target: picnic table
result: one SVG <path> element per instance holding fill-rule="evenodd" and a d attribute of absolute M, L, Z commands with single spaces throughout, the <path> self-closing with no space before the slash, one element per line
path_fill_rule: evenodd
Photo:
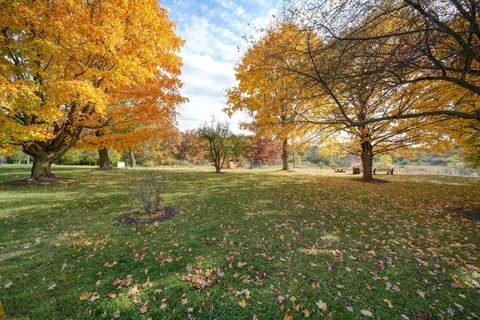
<path fill-rule="evenodd" d="M 260 160 L 252 160 L 250 163 L 250 169 L 254 169 L 256 168 L 261 169 L 263 168 L 262 161 Z"/>

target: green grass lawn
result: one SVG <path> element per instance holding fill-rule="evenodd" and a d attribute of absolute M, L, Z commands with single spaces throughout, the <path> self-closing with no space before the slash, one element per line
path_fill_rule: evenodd
<path fill-rule="evenodd" d="M 178 214 L 170 220 L 155 225 L 134 227 L 114 224 L 120 215 L 135 210 L 133 187 L 142 175 L 142 170 L 120 170 L 104 172 L 78 167 L 54 167 L 57 176 L 76 178 L 48 185 L 0 187 L 0 299 L 8 315 L 14 317 L 27 316 L 33 319 L 237 319 L 357 319 L 478 319 L 480 315 L 480 223 L 453 212 L 449 208 L 480 208 L 480 180 L 431 176 L 382 176 L 386 183 L 363 183 L 351 180 L 349 175 L 330 176 L 309 171 L 282 173 L 271 169 L 229 171 L 223 175 L 190 169 L 170 169 L 165 171 L 167 184 L 166 205 L 178 209 Z M 0 166 L 0 182 L 27 177 L 29 168 L 25 166 Z"/>

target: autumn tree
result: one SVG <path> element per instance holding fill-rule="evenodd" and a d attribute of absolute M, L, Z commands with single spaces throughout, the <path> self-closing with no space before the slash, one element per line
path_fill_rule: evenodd
<path fill-rule="evenodd" d="M 270 56 L 274 61 L 269 64 L 276 66 L 280 80 L 295 84 L 285 90 L 287 96 L 301 102 L 302 108 L 294 111 L 295 117 L 290 119 L 290 125 L 307 123 L 314 126 L 315 131 L 319 137 L 335 135 L 342 132 L 355 142 L 354 148 L 349 148 L 349 152 L 360 155 L 362 161 L 364 181 L 373 180 L 372 172 L 374 156 L 416 143 L 428 125 L 436 121 L 419 116 L 419 110 L 425 110 L 437 104 L 439 100 L 430 93 L 431 86 L 415 83 L 405 84 L 400 87 L 393 84 L 380 73 L 372 72 L 382 63 L 381 59 L 383 52 L 391 47 L 390 40 L 379 41 L 373 48 L 366 43 L 362 45 L 331 39 L 327 42 L 320 39 L 321 35 L 307 28 L 303 29 L 297 28 L 286 45 L 269 44 L 269 50 L 273 52 Z M 368 29 L 370 33 L 379 32 L 389 25 L 378 25 L 376 29 Z M 415 117 L 396 118 L 393 116 L 416 113 Z M 311 125 L 309 130 L 303 133 L 303 138 L 313 129 Z M 267 112 L 276 109 L 268 106 Z M 291 41 L 296 35 L 297 41 Z"/>
<path fill-rule="evenodd" d="M 198 163 L 206 157 L 209 152 L 208 145 L 199 136 L 196 132 L 187 130 L 187 131 L 181 133 L 179 141 L 176 148 L 177 150 L 175 157 L 180 160 L 188 161 L 194 163 Z"/>
<path fill-rule="evenodd" d="M 175 127 L 172 131 L 163 131 L 163 134 L 150 139 L 147 144 L 138 145 L 130 149 L 135 152 L 135 161 L 141 164 L 149 166 L 164 165 L 174 164 L 175 156 L 178 151 L 177 147 L 181 138 L 180 131 Z M 127 151 L 128 158 L 131 158 L 131 152 Z"/>
<path fill-rule="evenodd" d="M 392 109 L 387 113 L 382 112 L 370 115 L 367 120 L 351 116 L 349 121 L 344 115 L 341 97 L 334 98 L 334 104 L 347 122 L 342 126 L 362 128 L 371 124 L 393 121 L 398 124 L 400 119 L 416 119 L 424 125 L 426 121 L 442 125 L 429 125 L 432 132 L 437 133 L 445 128 L 457 130 L 464 128 L 457 119 L 470 120 L 476 122 L 480 120 L 479 88 L 480 82 L 480 23 L 478 19 L 479 6 L 477 1 L 428 1 L 414 0 L 392 1 L 363 1 L 344 0 L 336 2 L 318 1 L 292 2 L 293 6 L 287 10 L 291 23 L 296 23 L 302 31 L 312 39 L 322 39 L 322 41 L 309 41 L 309 49 L 306 53 L 292 48 L 292 52 L 303 53 L 303 59 L 297 58 L 301 63 L 295 68 L 301 78 L 309 78 L 319 83 L 331 97 L 334 93 L 326 79 L 316 72 L 322 66 L 315 57 L 330 55 L 331 73 L 337 75 L 338 66 L 343 66 L 341 61 L 355 52 L 361 52 L 361 59 L 352 59 L 346 79 L 354 81 L 364 78 L 377 79 L 389 85 L 400 93 L 407 88 L 416 88 L 423 92 L 428 92 L 429 97 L 426 99 L 419 93 L 417 100 L 427 100 L 435 96 L 433 101 L 411 108 Z M 462 141 L 470 131 L 466 130 L 463 135 Z M 336 78 L 337 83 L 344 80 Z M 370 86 L 365 83 L 367 90 Z M 423 140 L 428 141 L 426 135 Z M 338 50 L 339 47 L 347 50 Z"/>
<path fill-rule="evenodd" d="M 327 134 L 338 136 L 341 147 L 346 152 L 360 157 L 362 164 L 362 174 L 365 181 L 372 180 L 373 161 L 375 156 L 392 152 L 415 144 L 419 145 L 437 137 L 430 128 L 435 122 L 422 118 L 412 118 L 393 121 L 375 122 L 357 126 L 341 125 L 326 130 Z M 332 113 L 336 118 L 342 121 L 367 121 L 380 114 L 388 115 L 399 110 L 413 110 L 419 102 L 418 97 L 422 95 L 423 101 L 428 100 L 428 94 L 414 88 L 405 88 L 400 92 L 387 86 L 371 77 L 363 79 L 359 78 L 342 81 L 340 85 L 331 87 L 332 95 L 340 101 L 344 101 L 337 112 Z"/>
<path fill-rule="evenodd" d="M 50 177 L 52 163 L 80 141 L 91 146 L 112 146 L 121 149 L 147 140 L 173 120 L 176 105 L 182 101 L 178 90 L 181 84 L 179 78 L 181 61 L 177 54 L 183 42 L 174 32 L 174 24 L 170 22 L 166 11 L 153 0 L 138 1 L 118 0 L 74 1 L 20 1 L 0 1 L 0 88 L 2 92 L 0 99 L 1 114 L 0 145 L 3 150 L 19 148 L 34 158 L 31 176 L 35 178 Z"/>
<path fill-rule="evenodd" d="M 282 170 L 288 170 L 289 139 L 302 137 L 309 129 L 308 124 L 300 122 L 303 113 L 309 101 L 302 96 L 309 94 L 307 88 L 301 88 L 295 78 L 290 74 L 283 72 L 282 62 L 275 57 L 280 53 L 289 60 L 288 52 L 283 49 L 297 45 L 299 31 L 296 26 L 282 21 L 268 29 L 262 38 L 252 41 L 249 48 L 236 68 L 237 86 L 228 90 L 228 99 L 229 107 L 225 110 L 230 114 L 236 111 L 245 111 L 252 117 L 252 121 L 244 126 L 264 136 L 274 137 L 282 142 Z"/>
<path fill-rule="evenodd" d="M 246 148 L 249 143 L 249 139 L 246 135 L 240 134 L 236 134 L 238 135 L 232 135 L 230 139 L 230 151 L 231 149 L 230 155 L 228 160 L 232 160 L 236 162 L 241 162 L 245 160 L 246 152 Z"/>
<path fill-rule="evenodd" d="M 480 120 L 480 110 L 478 105 L 463 104 L 464 96 L 474 95 L 476 100 L 480 94 L 480 22 L 478 18 L 480 8 L 477 1 L 450 0 L 440 1 L 406 0 L 398 1 L 343 0 L 338 2 L 316 1 L 307 1 L 293 6 L 290 11 L 293 20 L 302 24 L 302 28 L 322 37 L 328 43 L 347 43 L 351 50 L 361 47 L 375 48 L 379 45 L 384 46 L 380 53 L 376 49 L 364 54 L 371 59 L 375 59 L 378 63 L 365 70 L 358 68 L 353 76 L 366 74 L 376 75 L 400 87 L 413 83 L 433 85 L 430 90 L 437 89 L 437 94 L 444 97 L 444 102 L 428 109 L 414 110 L 408 113 L 400 113 L 376 117 L 368 122 L 433 115 L 457 118 Z"/>
<path fill-rule="evenodd" d="M 250 161 L 257 160 L 261 161 L 263 163 L 271 163 L 280 158 L 282 151 L 282 147 L 280 143 L 269 137 L 255 136 L 251 136 L 248 143 L 245 147 L 245 155 Z"/>
<path fill-rule="evenodd" d="M 196 132 L 204 141 L 206 141 L 209 147 L 209 155 L 210 159 L 213 163 L 216 172 L 219 173 L 220 172 L 232 151 L 232 137 L 233 135 L 227 123 L 216 122 L 212 120 L 210 124 L 206 123 L 199 128 Z"/>

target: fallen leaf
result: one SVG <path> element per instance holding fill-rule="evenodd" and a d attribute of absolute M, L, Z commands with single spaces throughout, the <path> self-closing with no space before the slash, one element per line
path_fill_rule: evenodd
<path fill-rule="evenodd" d="M 362 309 L 360 312 L 361 314 L 367 317 L 372 317 L 373 313 L 368 310 Z"/>
<path fill-rule="evenodd" d="M 93 302 L 99 299 L 100 297 L 100 295 L 96 293 L 95 293 L 90 297 L 89 301 Z"/>
<path fill-rule="evenodd" d="M 385 298 L 384 300 L 383 298 L 384 303 L 388 305 L 387 306 L 390 308 L 393 308 L 393 306 L 390 300 L 389 300 Z"/>
<path fill-rule="evenodd" d="M 139 312 L 142 314 L 146 313 L 148 310 L 148 301 L 144 303 L 142 307 L 139 308 Z"/>
<path fill-rule="evenodd" d="M 150 280 L 149 276 L 146 281 L 147 282 L 145 282 L 141 285 L 143 289 L 144 288 L 150 288 L 153 284 Z"/>
<path fill-rule="evenodd" d="M 418 319 L 421 320 L 431 320 L 432 318 L 432 316 L 431 315 L 426 313 L 422 311 L 418 311 L 417 314 Z"/>
<path fill-rule="evenodd" d="M 453 288 L 461 288 L 465 286 L 460 282 L 454 281 L 455 282 L 451 282 L 450 285 Z"/>
<path fill-rule="evenodd" d="M 244 299 L 240 299 L 242 300 L 238 301 L 238 305 L 242 308 L 246 308 L 247 304 L 245 300 Z"/>
<path fill-rule="evenodd" d="M 167 298 L 163 298 L 165 299 L 162 299 L 162 304 L 161 302 L 160 308 L 161 310 L 165 310 L 168 306 L 168 302 Z"/>
<path fill-rule="evenodd" d="M 422 291 L 418 289 L 417 292 L 417 293 L 421 298 L 425 300 L 426 299 L 426 295 L 425 292 Z"/>
<path fill-rule="evenodd" d="M 306 309 L 302 310 L 302 311 L 304 315 L 304 317 L 310 317 L 310 313 L 308 309 Z"/>
<path fill-rule="evenodd" d="M 135 285 L 129 289 L 127 293 L 128 296 L 133 296 L 138 295 L 139 291 L 140 293 L 139 286 L 137 285 Z"/>
<path fill-rule="evenodd" d="M 80 300 L 82 301 L 91 299 L 89 298 L 94 294 L 91 292 L 82 292 L 80 295 Z"/>
<path fill-rule="evenodd" d="M 319 302 L 316 302 L 317 307 L 322 311 L 325 312 L 327 309 L 327 304 L 321 300 L 317 301 Z"/>

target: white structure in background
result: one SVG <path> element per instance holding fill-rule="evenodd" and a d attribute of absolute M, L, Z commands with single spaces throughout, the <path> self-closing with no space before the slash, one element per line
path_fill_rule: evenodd
<path fill-rule="evenodd" d="M 118 161 L 117 164 L 117 168 L 125 168 L 125 162 L 123 161 Z"/>

